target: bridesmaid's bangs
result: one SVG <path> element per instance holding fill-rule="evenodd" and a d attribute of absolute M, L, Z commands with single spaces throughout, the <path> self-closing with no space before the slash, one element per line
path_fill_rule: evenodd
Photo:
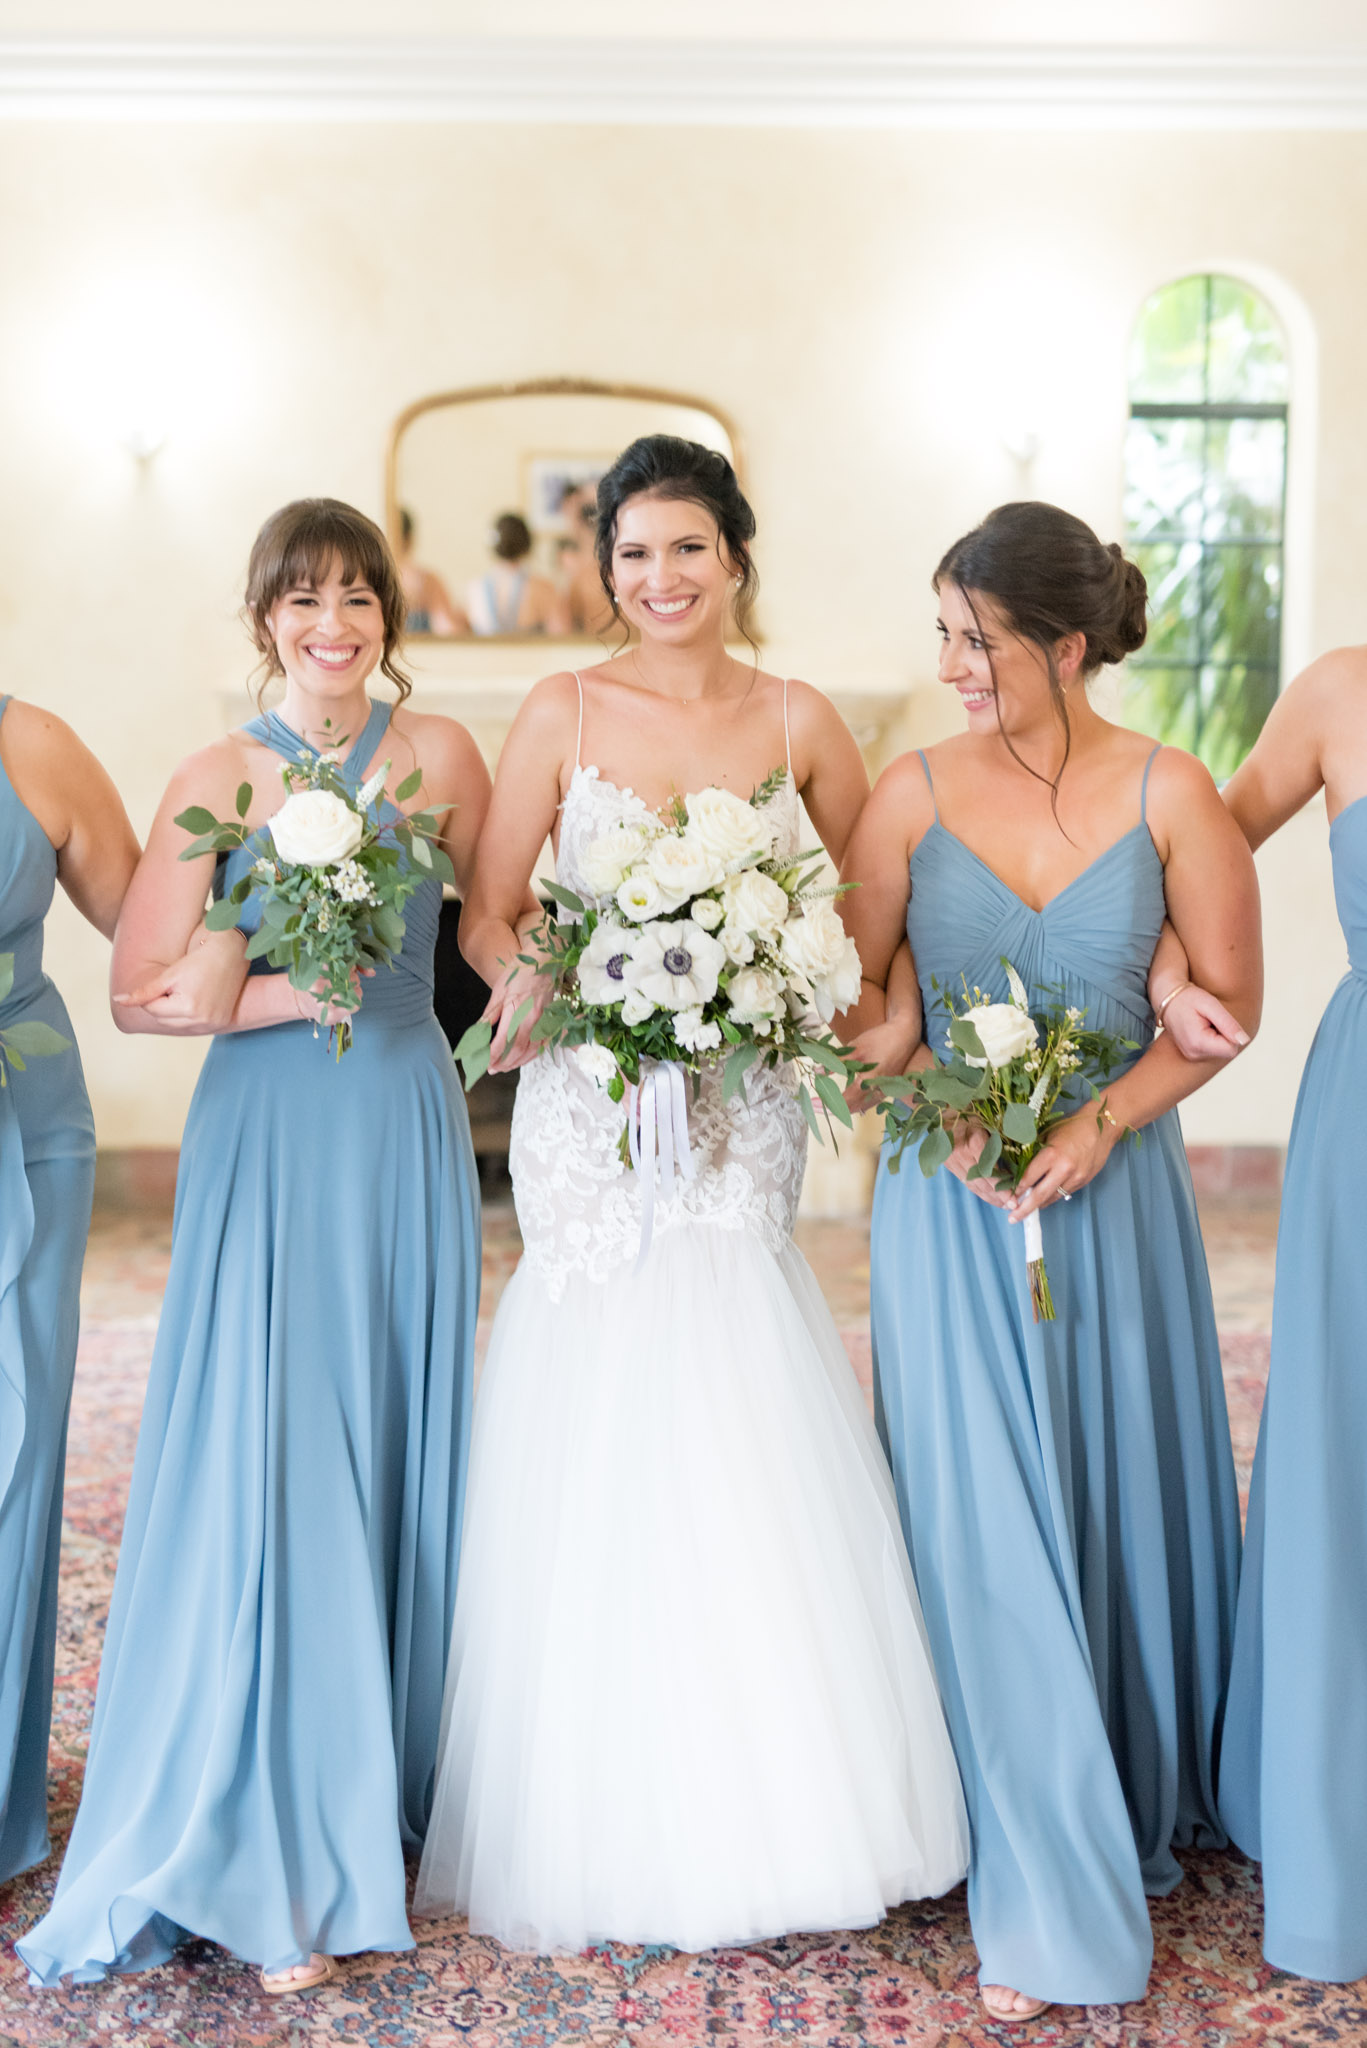
<path fill-rule="evenodd" d="M 269 517 L 258 534 L 249 559 L 243 615 L 261 659 L 258 700 L 273 677 L 283 673 L 268 620 L 275 605 L 293 588 L 318 588 L 338 561 L 344 582 L 365 582 L 380 602 L 384 624 L 384 646 L 379 671 L 396 686 L 400 703 L 411 693 L 411 681 L 395 660 L 405 629 L 407 603 L 391 548 L 377 523 L 345 502 L 324 497 L 293 501 Z"/>

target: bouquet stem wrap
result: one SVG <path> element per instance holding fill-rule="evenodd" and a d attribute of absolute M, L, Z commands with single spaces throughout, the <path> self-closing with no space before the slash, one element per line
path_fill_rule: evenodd
<path fill-rule="evenodd" d="M 640 1084 L 627 1087 L 627 1131 L 631 1162 L 641 1179 L 642 1195 L 641 1235 L 636 1270 L 640 1271 L 652 1243 L 657 1173 L 663 1198 L 667 1200 L 673 1195 L 676 1173 L 682 1179 L 693 1179 L 695 1170 L 689 1142 L 683 1068 L 676 1061 L 660 1061 L 646 1072 Z"/>
<path fill-rule="evenodd" d="M 1041 1216 L 1037 1210 L 1026 1216 L 1023 1227 L 1025 1251 L 1033 1316 L 1036 1323 L 1055 1320 L 1055 1311 L 1044 1261 Z"/>

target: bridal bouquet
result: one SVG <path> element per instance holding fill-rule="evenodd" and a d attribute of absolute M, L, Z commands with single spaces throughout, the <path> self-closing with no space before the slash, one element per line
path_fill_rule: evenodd
<path fill-rule="evenodd" d="M 886 1099 L 878 1105 L 894 1134 L 887 1164 L 894 1173 L 908 1144 L 918 1141 L 920 1170 L 929 1178 L 945 1163 L 954 1147 L 956 1124 L 975 1122 L 986 1134 L 983 1148 L 967 1179 L 991 1178 L 998 1189 L 1015 1189 L 1028 1165 L 1057 1127 L 1076 1111 L 1076 1099 L 1060 1100 L 1081 1084 L 1096 1101 L 1103 1083 L 1136 1045 L 1113 1034 L 1085 1027 L 1086 1012 L 1057 1001 L 1032 1014 L 1024 982 L 1009 961 L 1002 959 L 1010 990 L 1009 1002 L 994 1002 L 975 987 L 961 1008 L 950 991 L 931 981 L 950 1019 L 946 1045 L 950 1057 L 926 1069 L 880 1083 Z M 1054 1320 L 1055 1312 L 1045 1264 L 1039 1211 L 1025 1218 L 1024 1239 L 1034 1321 Z"/>
<path fill-rule="evenodd" d="M 264 957 L 272 967 L 286 969 L 292 986 L 349 1013 L 360 1007 L 355 978 L 361 969 L 394 961 L 406 935 L 402 906 L 425 879 L 454 880 L 447 854 L 436 844 L 440 814 L 426 810 L 383 824 L 380 809 L 391 763 L 387 761 L 352 795 L 337 764 L 336 747 L 282 764 L 286 800 L 265 825 L 253 833 L 243 824 L 252 800 L 252 786 L 244 781 L 236 795 L 237 822 L 222 822 L 198 805 L 179 814 L 174 822 L 196 836 L 179 858 L 189 860 L 211 851 L 221 855 L 254 842 L 261 848 L 251 869 L 208 911 L 205 922 L 210 929 L 232 928 L 249 894 L 260 903 L 262 921 L 246 947 L 246 959 Z M 399 805 L 417 793 L 423 776 L 416 768 L 394 792 Z M 338 1060 L 351 1044 L 350 1016 L 332 1030 Z"/>
<path fill-rule="evenodd" d="M 55 1055 L 67 1049 L 72 1042 L 45 1022 L 37 1019 L 22 1019 L 11 1025 L 0 1027 L 0 1089 L 8 1085 L 8 1071 L 11 1066 L 17 1072 L 24 1072 L 29 1058 Z M 0 954 L 0 1005 L 9 997 L 13 984 L 13 956 L 11 952 Z"/>
<path fill-rule="evenodd" d="M 768 810 L 787 773 L 779 768 L 747 800 L 715 786 L 676 800 L 662 812 L 623 821 L 585 848 L 581 867 L 593 893 L 587 901 L 555 882 L 542 885 L 565 915 L 547 914 L 520 961 L 551 977 L 554 993 L 531 1032 L 534 1044 L 568 1048 L 615 1102 L 633 1091 L 624 1143 L 638 1166 L 640 1130 L 652 1128 L 653 1112 L 678 1124 L 683 1112 L 682 1074 L 698 1077 L 706 1063 L 721 1062 L 723 1101 L 744 1093 L 745 1075 L 757 1064 L 794 1063 L 802 1112 L 818 1136 L 817 1102 L 829 1118 L 852 1124 L 842 1093 L 858 1066 L 827 1030 L 833 1015 L 858 998 L 859 958 L 833 905 L 839 887 L 821 884 L 820 849 L 788 857 L 774 854 L 775 827 Z M 487 1068 L 492 1027 L 483 1020 L 466 1032 L 456 1050 L 468 1088 Z"/>

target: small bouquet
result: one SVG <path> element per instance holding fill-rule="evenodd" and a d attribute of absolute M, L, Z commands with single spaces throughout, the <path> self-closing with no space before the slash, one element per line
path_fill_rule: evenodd
<path fill-rule="evenodd" d="M 55 1055 L 69 1048 L 71 1041 L 46 1022 L 36 1019 L 22 1019 L 12 1025 L 0 1026 L 0 1089 L 8 1085 L 8 1071 L 11 1066 L 17 1072 L 25 1072 L 27 1059 Z M 9 997 L 13 984 L 13 956 L 11 952 L 0 954 L 0 1005 Z"/>
<path fill-rule="evenodd" d="M 859 958 L 833 905 L 840 885 L 821 885 L 821 850 L 776 857 L 770 806 L 787 773 L 777 768 L 748 800 L 715 786 L 675 800 L 663 812 L 625 820 L 586 847 L 582 866 L 594 892 L 588 901 L 552 881 L 541 884 L 565 915 L 549 914 L 531 936 L 535 950 L 518 958 L 552 979 L 554 993 L 531 1032 L 535 1045 L 568 1047 L 614 1102 L 633 1092 L 623 1144 L 632 1164 L 641 1165 L 640 1133 L 659 1127 L 684 1145 L 681 1077 L 721 1061 L 723 1101 L 744 1093 L 745 1077 L 756 1064 L 796 1066 L 798 1099 L 813 1134 L 820 1135 L 816 1109 L 851 1126 L 843 1091 L 859 1065 L 827 1030 L 833 1015 L 858 998 Z M 492 1027 L 481 1019 L 455 1048 L 469 1088 L 487 1068 Z M 666 1089 L 679 1106 L 672 1115 Z"/>
<path fill-rule="evenodd" d="M 252 803 L 252 785 L 243 782 L 236 794 L 237 822 L 224 823 L 198 805 L 179 814 L 174 822 L 197 836 L 179 857 L 187 861 L 210 851 L 221 855 L 257 841 L 262 847 L 252 868 L 207 912 L 206 925 L 215 930 L 232 928 L 249 894 L 260 902 L 261 922 L 245 948 L 247 960 L 264 956 L 272 967 L 286 969 L 293 988 L 317 993 L 322 1003 L 353 1013 L 360 1003 L 354 976 L 368 965 L 392 965 L 406 934 L 402 907 L 424 880 L 454 881 L 451 863 L 438 844 L 439 813 L 427 810 L 383 824 L 380 809 L 391 763 L 387 761 L 352 795 L 339 768 L 336 748 L 306 752 L 282 766 L 286 800 L 265 826 L 251 833 L 243 822 Z M 423 775 L 416 768 L 394 792 L 399 805 L 418 793 Z M 352 1039 L 349 1015 L 331 1033 L 339 1061 Z"/>
<path fill-rule="evenodd" d="M 991 1178 L 1000 1190 L 1017 1188 L 1026 1167 L 1053 1133 L 1077 1108 L 1076 1100 L 1060 1101 L 1065 1091 L 1082 1086 L 1098 1101 L 1100 1086 L 1138 1045 L 1113 1034 L 1085 1027 L 1085 1012 L 1056 1000 L 1032 1015 L 1024 982 L 1010 962 L 1002 958 L 1010 989 L 1009 1002 L 995 1002 L 975 988 L 959 1008 L 951 991 L 931 982 L 950 1019 L 946 1043 L 950 1058 L 920 1071 L 879 1083 L 886 1099 L 878 1105 L 894 1134 L 888 1169 L 896 1173 L 906 1146 L 919 1140 L 918 1160 L 925 1176 L 932 1177 L 951 1155 L 956 1137 L 947 1124 L 975 1123 L 986 1132 L 984 1146 L 967 1179 Z M 1024 1239 L 1034 1321 L 1056 1319 L 1044 1258 L 1039 1211 L 1025 1218 Z"/>

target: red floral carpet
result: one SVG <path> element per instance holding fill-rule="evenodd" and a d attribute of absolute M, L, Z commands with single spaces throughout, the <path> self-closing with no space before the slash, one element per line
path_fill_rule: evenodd
<path fill-rule="evenodd" d="M 56 1860 L 0 1890 L 0 2048 L 50 2048 L 54 2042 L 107 2044 L 109 2048 L 210 2048 L 210 2044 L 374 2044 L 383 2048 L 538 2048 L 551 2042 L 600 2048 L 705 2048 L 705 2044 L 807 2043 L 816 2048 L 968 2048 L 1023 2039 L 1042 2048 L 1240 2048 L 1240 2044 L 1367 2042 L 1365 1988 L 1318 1987 L 1268 1970 L 1259 1949 L 1260 1905 L 1256 1871 L 1235 1853 L 1189 1857 L 1187 1881 L 1174 1897 L 1153 1907 L 1157 1955 L 1150 1996 L 1141 2007 L 1057 2009 L 1024 2031 L 988 2023 L 975 1997 L 976 1963 L 960 1889 L 945 1900 L 901 1909 L 873 1931 L 805 1938 L 701 1956 L 618 1947 L 553 1961 L 511 1955 L 464 1932 L 461 1922 L 419 1923 L 421 1946 L 409 1955 L 351 1958 L 340 1981 L 309 1998 L 268 2002 L 249 1973 L 222 1951 L 196 1944 L 164 1969 L 63 1993 L 31 1993 L 10 1944 L 43 1912 L 55 1881 Z M 154 1296 L 147 1313 L 86 1324 L 72 1433 L 57 1706 L 51 1757 L 53 1805 L 59 1839 L 64 1838 L 77 1797 L 102 1630 L 153 1328 Z M 1266 1337 L 1240 1333 L 1226 1345 L 1227 1380 L 1240 1463 L 1250 1457 L 1267 1356 Z M 849 1331 L 855 1368 L 865 1365 L 865 1339 Z"/>

